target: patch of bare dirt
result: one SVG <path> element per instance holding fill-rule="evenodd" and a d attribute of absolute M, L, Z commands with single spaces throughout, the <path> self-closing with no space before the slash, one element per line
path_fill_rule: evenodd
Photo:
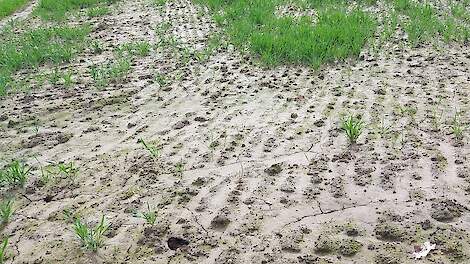
<path fill-rule="evenodd" d="M 430 240 L 437 248 L 422 263 L 448 263 L 465 260 L 470 255 L 468 198 L 469 188 L 468 162 L 470 158 L 468 135 L 458 145 L 449 130 L 454 109 L 465 111 L 464 121 L 469 123 L 470 53 L 467 47 L 450 47 L 443 53 L 429 47 L 410 49 L 398 44 L 378 54 L 365 50 L 358 61 L 328 66 L 316 71 L 306 67 L 292 66 L 265 69 L 224 41 L 206 61 L 191 56 L 185 60 L 184 49 L 161 47 L 132 62 L 132 72 L 123 80 L 97 89 L 89 74 L 89 66 L 110 59 L 116 46 L 133 41 L 159 42 L 163 36 L 154 30 L 167 22 L 170 26 L 165 36 L 172 36 L 190 51 L 202 51 L 211 37 L 221 33 L 205 9 L 187 0 L 173 0 L 158 8 L 145 0 L 119 2 L 108 16 L 89 19 L 93 29 L 92 38 L 103 44 L 103 53 L 96 54 L 89 50 L 64 67 L 75 70 L 75 85 L 68 89 L 49 85 L 1 99 L 0 152 L 5 162 L 14 158 L 26 160 L 33 168 L 25 193 L 16 197 L 13 219 L 3 230 L 3 235 L 10 237 L 9 251 L 12 263 L 380 263 L 414 263 L 411 256 L 415 245 Z M 84 253 L 68 221 L 63 216 L 64 210 L 76 212 L 88 223 L 96 223 L 103 214 L 112 225 L 102 247 L 96 255 Z M 63 178 L 40 185 L 40 167 L 47 163 L 72 162 L 80 169 L 75 179 Z M 350 146 L 339 125 L 343 113 L 360 113 L 368 125 L 355 146 Z M 148 209 L 148 204 L 157 211 L 156 225 L 150 226 L 138 215 Z M 158 146 L 159 154 L 152 156 L 139 139 Z M 431 119 L 436 108 L 444 112 L 436 130 Z"/>

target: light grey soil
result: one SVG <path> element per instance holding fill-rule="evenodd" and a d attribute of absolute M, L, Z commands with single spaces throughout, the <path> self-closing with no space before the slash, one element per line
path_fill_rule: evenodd
<path fill-rule="evenodd" d="M 422 263 L 450 263 L 454 260 L 464 263 L 470 253 L 468 234 L 470 223 L 468 191 L 470 179 L 470 149 L 467 134 L 462 141 L 455 140 L 449 129 L 455 110 L 464 111 L 462 122 L 469 122 L 470 52 L 467 46 L 449 46 L 442 52 L 427 46 L 409 50 L 400 38 L 377 55 L 366 51 L 358 61 L 327 66 L 319 70 L 289 66 L 265 69 L 230 45 L 221 45 L 207 61 L 200 62 L 193 58 L 185 65 L 178 52 L 163 48 L 135 61 L 130 75 L 121 83 L 113 83 L 104 89 L 95 88 L 87 67 L 113 57 L 111 52 L 117 45 L 138 40 L 159 41 L 154 29 L 164 22 L 172 23 L 169 32 L 191 50 L 202 50 L 211 36 L 220 33 L 207 11 L 187 0 L 173 0 L 161 8 L 139 0 L 120 2 L 108 16 L 92 19 L 92 38 L 102 42 L 105 52 L 96 56 L 89 50 L 63 69 L 74 69 L 76 85 L 72 88 L 46 86 L 5 98 L 0 103 L 0 159 L 25 158 L 35 169 L 22 195 L 17 195 L 14 217 L 2 232 L 11 237 L 9 250 L 11 263 L 394 263 L 416 263 L 412 258 L 413 247 L 429 240 L 438 246 Z M 77 212 L 87 222 L 95 224 L 103 214 L 111 225 L 104 247 L 94 255 L 82 250 L 69 222 L 64 220 L 63 209 Z M 39 164 L 74 161 L 80 170 L 75 180 L 64 179 L 46 186 L 38 186 Z M 356 145 L 350 147 L 340 127 L 341 117 L 350 113 L 362 114 L 367 126 Z M 154 160 L 139 142 L 140 138 L 162 144 L 161 156 Z M 147 204 L 158 209 L 157 223 L 152 227 L 134 213 L 146 211 Z M 168 245 L 172 237 L 190 243 L 172 251 Z M 173 81 L 168 86 L 160 87 L 153 77 L 158 73 Z"/>

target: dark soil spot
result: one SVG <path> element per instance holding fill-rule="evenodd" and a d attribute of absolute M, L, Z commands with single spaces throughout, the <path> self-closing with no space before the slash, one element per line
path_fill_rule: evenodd
<path fill-rule="evenodd" d="M 264 170 L 268 175 L 273 176 L 279 174 L 282 170 L 282 168 L 281 163 L 277 163 L 272 165 L 268 168 L 267 168 Z"/>
<path fill-rule="evenodd" d="M 231 221 L 230 220 L 227 216 L 223 215 L 217 215 L 216 218 L 215 216 L 211 222 L 211 226 L 213 229 L 220 230 L 224 230 L 229 225 Z"/>
<path fill-rule="evenodd" d="M 46 133 L 41 133 L 28 137 L 28 139 L 22 142 L 22 146 L 25 148 L 32 148 L 39 145 L 44 145 L 50 147 L 50 148 L 60 144 L 62 144 L 68 141 L 74 136 L 70 133 L 54 132 L 44 132 Z"/>
<path fill-rule="evenodd" d="M 136 243 L 139 245 L 145 245 L 154 248 L 155 253 L 161 253 L 165 251 L 165 248 L 163 242 L 160 238 L 167 234 L 168 230 L 168 226 L 166 225 L 162 225 L 160 226 L 150 226 L 145 228 L 143 234 L 142 238 Z"/>
<path fill-rule="evenodd" d="M 190 124 L 190 122 L 186 120 L 182 120 L 184 121 L 178 121 L 175 125 L 174 124 L 172 128 L 176 130 L 181 129 Z"/>
<path fill-rule="evenodd" d="M 175 237 L 170 237 L 167 242 L 168 246 L 171 250 L 175 250 L 182 247 L 189 245 L 190 242 L 187 240 L 181 238 Z"/>

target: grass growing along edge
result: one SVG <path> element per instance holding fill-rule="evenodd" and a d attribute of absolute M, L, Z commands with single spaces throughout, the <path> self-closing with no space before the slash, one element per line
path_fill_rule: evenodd
<path fill-rule="evenodd" d="M 243 51 L 247 51 L 269 66 L 284 64 L 297 64 L 310 65 L 316 67 L 326 63 L 344 60 L 349 57 L 354 57 L 358 55 L 369 39 L 373 41 L 379 21 L 374 14 L 365 11 L 364 7 L 377 4 L 378 0 L 359 0 L 353 1 L 339 0 L 194 0 L 206 6 L 212 11 L 215 22 L 222 27 L 232 43 Z M 466 43 L 470 40 L 470 14 L 467 9 L 470 0 L 450 1 L 450 12 L 437 8 L 426 2 L 407 0 L 384 0 L 383 2 L 391 4 L 387 11 L 386 19 L 382 22 L 384 29 L 379 38 L 380 42 L 389 40 L 396 31 L 397 25 L 407 33 L 409 44 L 414 47 L 424 43 L 430 44 L 437 41 Z M 282 16 L 275 13 L 286 5 L 294 5 L 294 10 L 301 10 L 295 18 L 293 13 Z M 315 12 L 314 18 L 306 12 L 301 12 L 307 10 Z"/>
<path fill-rule="evenodd" d="M 315 7 L 317 11 L 317 21 L 313 22 L 313 17 L 303 16 L 297 19 L 291 16 L 280 17 L 275 15 L 276 8 L 288 1 L 274 0 L 235 0 L 231 1 L 219 0 L 198 0 L 213 10 L 216 22 L 223 27 L 233 43 L 237 46 L 249 51 L 267 65 L 275 65 L 287 63 L 292 64 L 305 64 L 317 67 L 325 63 L 342 60 L 352 56 L 357 56 L 366 42 L 375 32 L 376 23 L 373 17 L 359 8 L 353 8 L 348 11 L 347 1 L 337 0 L 332 0 L 320 2 L 311 0 L 303 1 L 298 1 L 309 7 Z M 370 3 L 376 1 L 364 1 Z"/>
<path fill-rule="evenodd" d="M 0 95 L 6 95 L 11 89 L 12 79 L 12 75 L 18 71 L 24 69 L 36 68 L 41 65 L 46 63 L 57 64 L 68 62 L 80 51 L 84 48 L 84 41 L 90 30 L 88 26 L 71 27 L 65 26 L 55 26 L 57 27 L 40 28 L 26 31 L 19 34 L 13 31 L 5 31 L 0 34 L 2 40 L 0 43 Z"/>
<path fill-rule="evenodd" d="M 26 5 L 30 0 L 0 0 L 0 19 L 4 18 L 12 14 L 19 9 Z"/>
<path fill-rule="evenodd" d="M 117 2 L 117 0 L 40 0 L 38 5 L 34 11 L 35 14 L 44 19 L 49 20 L 63 20 L 66 16 L 67 12 L 74 10 L 86 8 L 95 7 L 101 4 L 111 4 Z"/>
<path fill-rule="evenodd" d="M 450 2 L 451 13 L 446 15 L 439 14 L 439 9 L 428 3 L 417 3 L 411 0 L 393 0 L 393 6 L 395 11 L 405 15 L 408 19 L 401 21 L 401 25 L 407 33 L 412 46 L 422 43 L 427 43 L 441 38 L 446 42 L 454 41 L 457 42 L 465 42 L 470 40 L 470 17 L 464 6 L 470 4 L 470 1 L 466 0 Z"/>

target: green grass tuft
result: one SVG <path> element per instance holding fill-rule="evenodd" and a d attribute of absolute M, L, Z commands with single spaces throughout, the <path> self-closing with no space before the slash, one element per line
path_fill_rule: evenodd
<path fill-rule="evenodd" d="M 88 250 L 95 252 L 104 245 L 104 235 L 110 226 L 105 223 L 105 218 L 106 217 L 102 216 L 101 220 L 95 227 L 91 227 L 81 222 L 82 221 L 78 218 L 75 219 L 73 228 L 75 233 L 80 240 L 83 247 Z"/>
<path fill-rule="evenodd" d="M 345 133 L 346 136 L 351 144 L 356 144 L 357 140 L 362 133 L 364 125 L 364 124 L 360 117 L 349 116 L 343 120 L 342 121 L 341 127 Z"/>
<path fill-rule="evenodd" d="M 7 186 L 17 186 L 24 187 L 28 179 L 30 172 L 31 168 L 27 165 L 23 163 L 16 160 L 12 162 L 4 169 L 5 170 L 0 171 L 0 183 Z"/>

